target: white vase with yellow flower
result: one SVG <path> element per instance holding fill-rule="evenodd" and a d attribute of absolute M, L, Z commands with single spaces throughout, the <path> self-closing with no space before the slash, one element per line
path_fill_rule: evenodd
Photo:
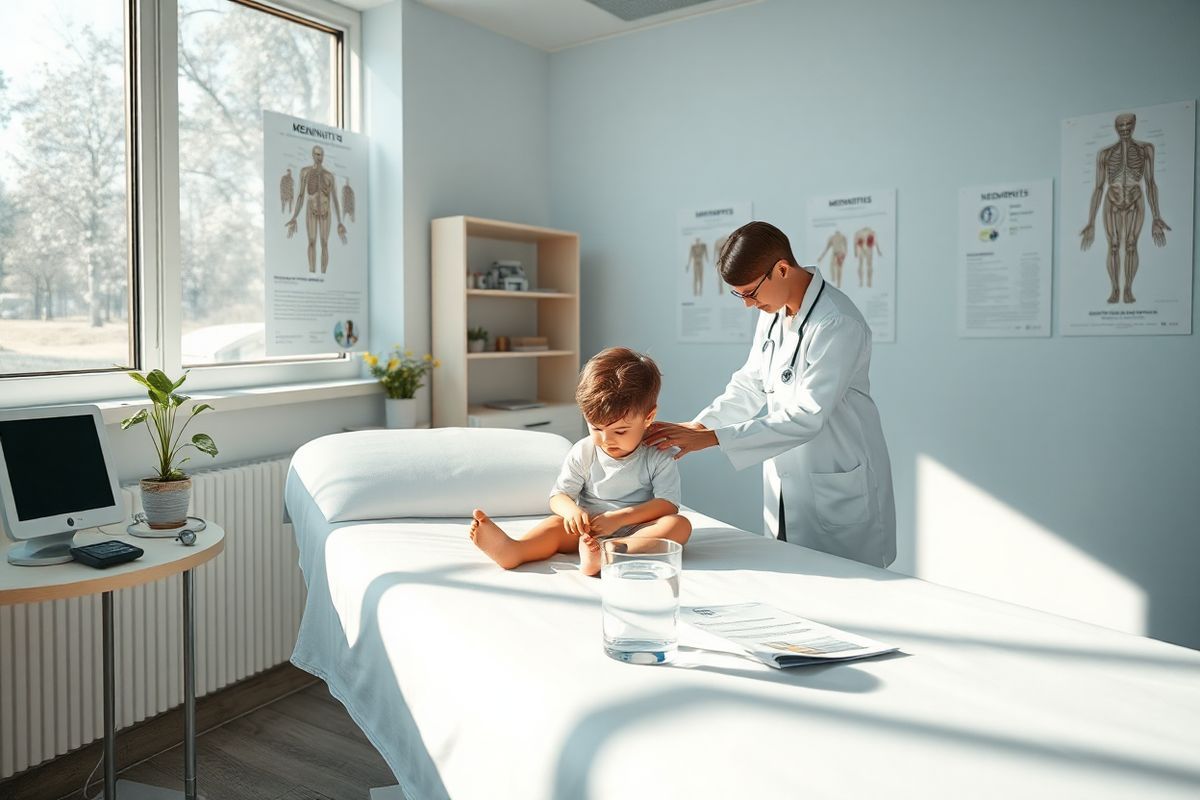
<path fill-rule="evenodd" d="M 372 375 L 378 379 L 386 392 L 385 407 L 386 427 L 391 428 L 414 428 L 416 423 L 416 402 L 414 398 L 416 391 L 423 386 L 422 378 L 441 364 L 428 353 L 418 359 L 411 352 L 396 345 L 383 362 L 380 357 L 368 352 L 364 353 L 363 357 Z"/>

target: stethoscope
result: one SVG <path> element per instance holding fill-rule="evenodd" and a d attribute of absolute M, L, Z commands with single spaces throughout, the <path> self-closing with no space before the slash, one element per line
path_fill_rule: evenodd
<path fill-rule="evenodd" d="M 798 327 L 798 337 L 789 364 L 782 369 L 779 376 L 779 382 L 785 385 L 790 385 L 796 374 L 795 369 L 803 337 L 803 327 L 820 297 L 825 284 L 821 283 L 813 302 L 803 316 Z M 782 309 L 774 315 L 761 348 L 761 353 L 767 353 L 769 346 L 770 354 L 767 358 L 767 368 L 764 380 L 764 392 L 768 394 L 774 393 L 774 387 L 769 382 L 769 377 L 773 368 L 773 363 L 776 347 L 772 334 L 784 311 Z M 780 345 L 784 337 L 784 333 L 781 329 Z"/>

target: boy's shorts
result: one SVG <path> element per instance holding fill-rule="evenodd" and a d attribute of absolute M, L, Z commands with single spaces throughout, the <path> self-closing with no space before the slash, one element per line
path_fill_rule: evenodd
<path fill-rule="evenodd" d="M 611 539 L 626 537 L 641 529 L 653 524 L 653 522 L 647 522 L 638 524 L 625 526 L 617 530 L 610 534 L 600 536 L 595 538 L 601 541 Z"/>
<path fill-rule="evenodd" d="M 624 526 L 609 534 L 595 537 L 600 541 L 628 536 L 645 527 L 652 524 L 655 520 L 648 522 Z M 596 515 L 604 512 L 604 508 L 585 508 L 584 510 L 590 515 Z"/>
<path fill-rule="evenodd" d="M 619 539 L 624 536 L 629 536 L 648 526 L 658 522 L 658 518 L 648 522 L 641 522 L 634 525 L 627 525 L 603 536 L 595 536 L 601 542 L 607 539 Z M 591 515 L 599 515 L 599 513 L 604 513 L 607 509 L 590 509 L 584 505 L 583 510 L 588 512 Z"/>

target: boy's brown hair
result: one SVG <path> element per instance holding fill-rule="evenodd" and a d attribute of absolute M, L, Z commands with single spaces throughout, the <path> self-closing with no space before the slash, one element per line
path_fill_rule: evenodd
<path fill-rule="evenodd" d="M 718 271 L 725 283 L 735 287 L 748 284 L 758 279 L 782 259 L 793 267 L 798 267 L 787 236 L 777 227 L 763 221 L 754 221 L 741 226 L 730 235 L 720 252 L 716 254 Z"/>
<path fill-rule="evenodd" d="M 661 372 L 651 358 L 624 347 L 612 347 L 602 351 L 589 360 L 582 371 L 576 393 L 576 401 L 588 423 L 597 426 L 605 426 L 620 420 L 632 412 L 647 414 L 656 406 L 661 384 Z"/>

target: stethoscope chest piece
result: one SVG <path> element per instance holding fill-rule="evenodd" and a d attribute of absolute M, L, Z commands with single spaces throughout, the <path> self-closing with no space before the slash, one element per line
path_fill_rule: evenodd
<path fill-rule="evenodd" d="M 823 283 L 818 289 L 812 304 L 805 313 L 797 329 L 797 340 L 789 364 L 780 371 L 779 382 L 784 385 L 790 385 L 796 374 L 795 368 L 797 363 L 803 338 L 803 327 L 825 288 Z M 762 353 L 770 353 L 766 360 L 768 374 L 773 366 L 776 345 L 772 335 L 783 311 L 778 311 L 775 315 L 766 333 L 762 347 Z M 764 379 L 764 391 L 769 394 L 773 393 L 774 389 Z M 783 339 L 783 332 L 781 331 L 781 346 Z"/>

